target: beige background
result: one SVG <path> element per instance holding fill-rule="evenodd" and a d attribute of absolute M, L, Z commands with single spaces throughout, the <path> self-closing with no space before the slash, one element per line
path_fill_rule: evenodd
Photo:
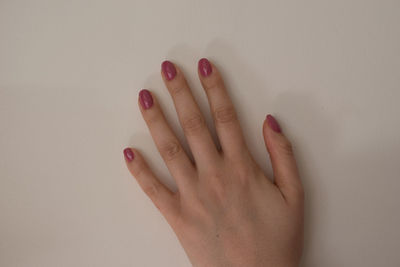
<path fill-rule="evenodd" d="M 141 149 L 157 172 L 169 186 L 175 187 L 154 146 L 136 105 L 137 93 L 142 87 L 151 88 L 161 100 L 170 121 L 182 137 L 171 102 L 159 75 L 161 61 L 167 58 L 177 62 L 186 72 L 195 94 L 210 121 L 206 100 L 196 76 L 196 64 L 199 57 L 207 56 L 220 67 L 223 72 L 240 115 L 250 149 L 267 173 L 271 171 L 261 134 L 262 121 L 268 112 L 276 115 L 295 147 L 307 193 L 306 240 L 303 266 L 400 266 L 399 196 L 400 108 L 400 0 L 277 1 L 182 1 L 119 0 L 109 1 L 0 0 L 0 266 L 189 266 L 189 262 L 170 228 L 125 169 L 121 150 L 128 145 Z"/>

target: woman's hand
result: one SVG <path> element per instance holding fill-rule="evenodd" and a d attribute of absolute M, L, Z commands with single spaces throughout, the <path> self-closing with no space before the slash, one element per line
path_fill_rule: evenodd
<path fill-rule="evenodd" d="M 200 80 L 207 95 L 221 147 L 221 151 L 217 149 L 198 106 L 180 69 L 168 60 L 162 63 L 162 77 L 173 99 L 178 116 L 194 158 L 194 164 L 189 158 L 165 119 L 157 99 L 147 90 L 142 90 L 139 94 L 139 103 L 140 109 L 158 149 L 177 185 L 178 191 L 173 193 L 154 175 L 139 152 L 131 147 L 124 150 L 127 166 L 142 188 L 161 212 L 173 229 L 186 252 L 193 266 L 275 266 L 297 266 L 301 257 L 303 228 L 303 190 L 290 143 L 284 135 L 276 120 L 271 115 L 267 116 L 263 126 L 264 139 L 270 156 L 274 173 L 274 182 L 271 182 L 255 162 L 247 149 L 235 111 L 217 68 L 206 59 L 201 59 L 198 64 L 198 72 Z"/>

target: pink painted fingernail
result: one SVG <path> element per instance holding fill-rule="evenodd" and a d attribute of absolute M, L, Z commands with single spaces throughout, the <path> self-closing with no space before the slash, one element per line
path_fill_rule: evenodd
<path fill-rule="evenodd" d="M 163 62 L 161 66 L 162 68 L 162 70 L 167 80 L 172 80 L 176 75 L 176 69 L 174 65 L 174 64 L 167 60 Z"/>
<path fill-rule="evenodd" d="M 203 58 L 199 60 L 198 65 L 199 70 L 202 76 L 205 77 L 209 76 L 212 72 L 212 67 L 210 63 L 207 58 Z"/>
<path fill-rule="evenodd" d="M 151 93 L 146 89 L 142 89 L 139 93 L 139 100 L 141 104 L 144 109 L 149 109 L 153 104 L 153 99 Z"/>
<path fill-rule="evenodd" d="M 281 133 L 281 129 L 278 123 L 274 117 L 272 115 L 268 114 L 266 118 L 268 124 L 271 129 L 278 133 Z"/>
<path fill-rule="evenodd" d="M 134 155 L 133 151 L 129 148 L 125 148 L 123 152 L 125 157 L 128 162 L 130 162 L 134 159 Z"/>

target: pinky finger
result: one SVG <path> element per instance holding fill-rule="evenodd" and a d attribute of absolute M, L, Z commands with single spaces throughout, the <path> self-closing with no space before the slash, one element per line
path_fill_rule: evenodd
<path fill-rule="evenodd" d="M 179 201 L 177 201 L 176 195 L 169 189 L 163 184 L 158 179 L 151 170 L 142 156 L 136 149 L 126 148 L 124 151 L 125 160 L 128 168 L 130 172 L 134 177 L 137 181 L 140 186 L 145 193 L 168 221 L 176 216 L 178 211 L 178 207 Z"/>

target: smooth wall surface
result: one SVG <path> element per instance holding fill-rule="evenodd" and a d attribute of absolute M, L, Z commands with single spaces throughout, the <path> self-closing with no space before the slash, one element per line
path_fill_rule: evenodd
<path fill-rule="evenodd" d="M 145 0 L 121 1 L 0 0 L 0 266 L 14 267 L 25 266 L 191 266 L 170 228 L 127 171 L 123 160 L 122 149 L 129 145 L 140 149 L 166 184 L 174 188 L 174 183 L 158 154 L 137 107 L 137 93 L 142 88 L 150 88 L 161 101 L 168 118 L 179 135 L 183 139 L 171 100 L 160 78 L 160 63 L 168 58 L 184 68 L 195 95 L 211 124 L 207 103 L 196 73 L 197 59 L 207 56 L 222 70 L 238 111 L 248 144 L 256 159 L 267 173 L 272 173 L 260 131 L 266 113 L 274 114 L 294 144 L 307 194 L 306 236 L 303 266 L 350 267 L 399 266 L 400 233 L 399 229 L 400 149 L 400 2 L 396 0 L 227 1 Z"/>

